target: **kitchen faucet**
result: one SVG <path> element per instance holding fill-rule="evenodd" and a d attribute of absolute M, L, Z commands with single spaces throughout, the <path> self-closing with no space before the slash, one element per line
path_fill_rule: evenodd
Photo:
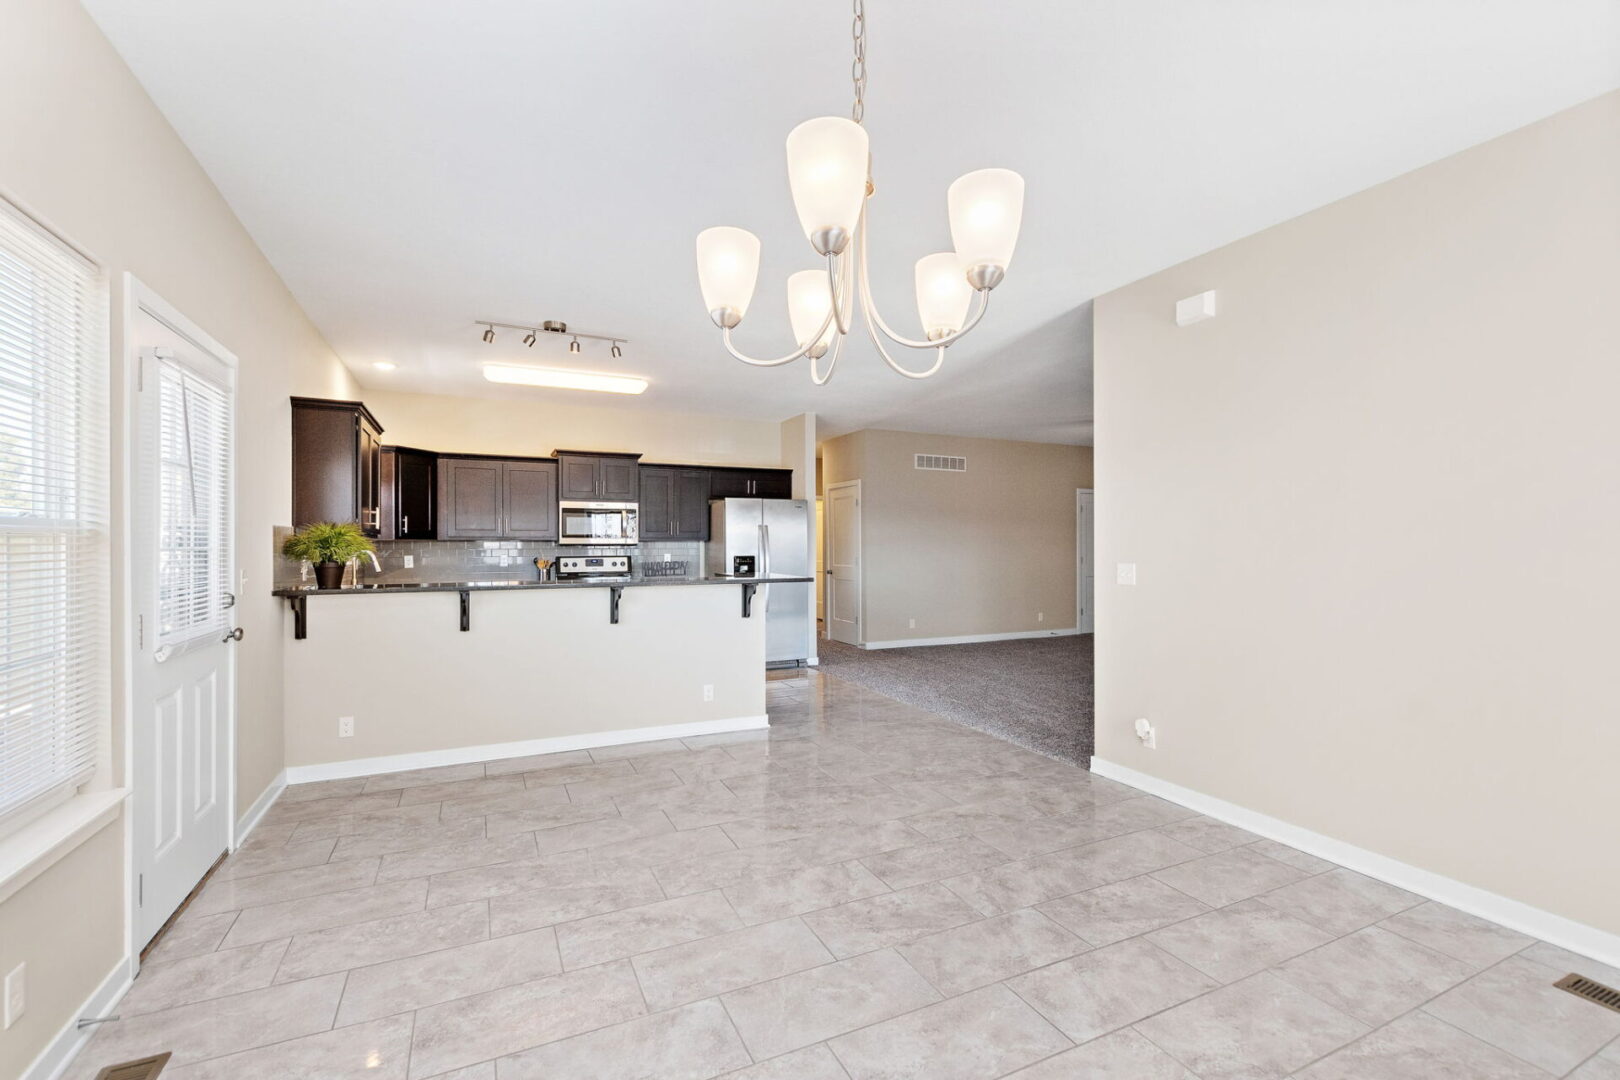
<path fill-rule="evenodd" d="M 374 551 L 368 550 L 360 553 L 369 560 L 375 573 L 379 575 L 382 573 L 382 569 Z M 357 557 L 357 567 L 358 565 L 358 555 Z"/>

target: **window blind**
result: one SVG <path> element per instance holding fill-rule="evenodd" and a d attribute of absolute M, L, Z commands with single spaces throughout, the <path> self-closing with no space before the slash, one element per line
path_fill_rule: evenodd
<path fill-rule="evenodd" d="M 159 411 L 158 426 L 159 448 L 158 654 L 160 658 L 194 643 L 218 641 L 226 628 L 231 585 L 229 559 L 231 416 L 228 392 L 170 357 L 157 359 Z"/>
<path fill-rule="evenodd" d="M 106 442 L 108 373 L 105 282 L 96 266 L 4 200 L 0 198 L 0 832 L 26 810 L 67 794 L 91 775 L 107 710 L 109 643 Z"/>

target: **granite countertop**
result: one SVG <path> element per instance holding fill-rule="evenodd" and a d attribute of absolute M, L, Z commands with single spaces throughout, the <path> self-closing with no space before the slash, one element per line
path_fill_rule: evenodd
<path fill-rule="evenodd" d="M 626 580 L 592 580 L 549 582 L 526 580 L 496 580 L 449 582 L 415 582 L 362 584 L 336 589 L 320 589 L 312 584 L 274 589 L 272 595 L 279 597 L 302 597 L 312 595 L 357 595 L 426 592 L 452 592 L 545 590 L 589 588 L 710 585 L 762 585 L 813 582 L 813 577 L 775 574 L 746 577 L 710 575 L 679 577 L 646 577 L 636 576 Z"/>

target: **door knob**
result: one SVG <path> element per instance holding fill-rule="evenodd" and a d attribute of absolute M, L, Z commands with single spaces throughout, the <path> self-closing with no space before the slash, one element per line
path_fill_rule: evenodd
<path fill-rule="evenodd" d="M 238 642 L 243 639 L 244 631 L 240 626 L 226 632 L 223 638 L 224 643 Z"/>

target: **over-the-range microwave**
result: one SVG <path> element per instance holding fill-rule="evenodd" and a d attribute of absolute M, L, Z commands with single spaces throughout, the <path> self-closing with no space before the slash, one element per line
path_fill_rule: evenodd
<path fill-rule="evenodd" d="M 559 543 L 582 545 L 632 545 L 638 543 L 638 503 L 575 501 L 564 500 L 559 502 Z"/>

